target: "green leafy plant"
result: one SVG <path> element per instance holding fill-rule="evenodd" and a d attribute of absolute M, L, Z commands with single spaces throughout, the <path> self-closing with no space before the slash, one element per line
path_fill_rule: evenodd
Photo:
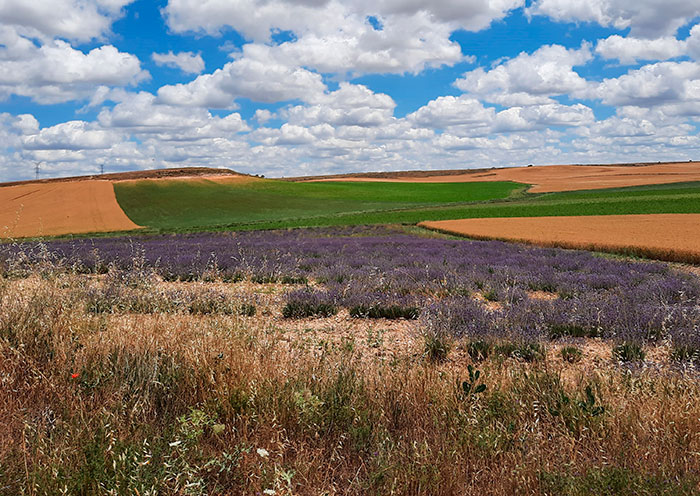
<path fill-rule="evenodd" d="M 593 416 L 597 416 L 602 415 L 605 411 L 604 407 L 596 404 L 596 399 L 592 388 L 589 384 L 585 389 L 585 393 L 586 397 L 584 400 L 578 402 L 578 405 L 581 410 L 589 415 Z"/>
<path fill-rule="evenodd" d="M 487 387 L 483 382 L 479 383 L 481 375 L 481 371 L 475 368 L 470 364 L 468 367 L 469 381 L 461 381 L 460 394 L 461 399 L 465 400 L 473 397 L 486 391 Z"/>

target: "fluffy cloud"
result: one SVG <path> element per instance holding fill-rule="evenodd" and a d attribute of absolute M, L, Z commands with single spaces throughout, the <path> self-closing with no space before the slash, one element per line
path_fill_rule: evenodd
<path fill-rule="evenodd" d="M 238 59 L 228 63 L 213 73 L 199 76 L 191 83 L 166 86 L 159 89 L 158 96 L 163 103 L 188 106 L 216 108 L 235 108 L 235 98 L 247 98 L 259 102 L 274 102 L 298 99 L 307 100 L 324 91 L 325 86 L 320 75 L 299 67 L 290 66 L 282 61 L 278 61 L 271 53 L 271 47 L 250 44 L 245 46 L 242 56 Z"/>
<path fill-rule="evenodd" d="M 544 15 L 558 21 L 589 22 L 595 22 L 603 26 L 612 26 L 618 29 L 631 28 L 631 34 L 638 37 L 651 38 L 674 34 L 678 28 L 686 24 L 694 18 L 700 16 L 700 4 L 694 1 L 684 0 L 666 0 L 662 2 L 655 0 L 536 0 L 526 11 L 531 15 Z"/>
<path fill-rule="evenodd" d="M 82 121 L 68 121 L 54 126 L 42 129 L 36 134 L 25 136 L 23 140 L 24 148 L 30 150 L 63 150 L 76 151 L 88 149 L 107 149 L 121 140 L 119 133 L 97 128 L 94 123 L 89 123 Z"/>
<path fill-rule="evenodd" d="M 493 132 L 527 131 L 562 126 L 582 126 L 588 124 L 592 124 L 595 120 L 592 109 L 580 103 L 569 106 L 558 104 L 550 104 L 522 107 L 513 107 L 500 112 L 496 116 Z"/>
<path fill-rule="evenodd" d="M 454 27 L 477 31 L 486 28 L 495 20 L 503 18 L 509 11 L 524 5 L 524 0 L 486 0 L 463 2 L 452 0 L 437 0 L 430 2 L 395 0 L 349 0 L 344 2 L 329 0 L 241 0 L 234 2 L 226 0 L 210 0 L 204 3 L 191 0 L 170 0 L 164 10 L 169 27 L 176 32 L 197 31 L 216 34 L 226 27 L 231 27 L 250 39 L 266 42 L 275 30 L 292 31 L 298 35 L 308 33 L 323 34 L 340 26 L 349 18 L 356 16 L 363 18 L 368 15 L 380 16 L 385 27 L 398 17 L 410 17 L 423 13 L 437 22 L 450 24 Z"/>
<path fill-rule="evenodd" d="M 0 97 L 6 97 L 12 94 L 27 96 L 40 103 L 56 103 L 89 98 L 100 85 L 113 86 L 122 86 L 137 83 L 150 76 L 141 69 L 139 60 L 135 56 L 121 52 L 113 46 L 107 45 L 96 48 L 87 53 L 74 49 L 65 41 L 57 40 L 38 47 L 31 41 L 19 35 L 14 29 L 0 26 Z"/>
<path fill-rule="evenodd" d="M 479 100 L 464 95 L 459 97 L 450 96 L 438 97 L 408 116 L 407 119 L 420 126 L 440 129 L 455 126 L 466 125 L 472 128 L 479 128 L 491 125 L 495 117 L 495 110 L 491 108 L 485 108 Z"/>
<path fill-rule="evenodd" d="M 447 25 L 431 23 L 424 11 L 409 18 L 400 18 L 380 29 L 376 29 L 364 18 L 354 17 L 332 32 L 324 33 L 310 33 L 294 41 L 286 42 L 275 48 L 279 58 L 294 64 L 312 68 L 325 73 L 401 73 L 408 72 L 417 73 L 428 67 L 438 67 L 445 64 L 450 65 L 464 60 L 459 45 L 449 39 L 451 30 Z"/>
<path fill-rule="evenodd" d="M 195 54 L 191 52 L 181 52 L 176 54 L 171 51 L 163 54 L 157 53 L 153 53 L 152 58 L 157 65 L 177 68 L 186 73 L 191 74 L 199 74 L 204 70 L 205 64 L 200 54 Z"/>
<path fill-rule="evenodd" d="M 200 108 L 196 109 L 159 104 L 154 96 L 148 93 L 143 92 L 136 95 L 128 95 L 112 109 L 103 109 L 97 119 L 104 129 L 117 129 L 130 132 L 142 138 L 146 138 L 150 135 L 158 135 L 158 139 L 168 141 L 195 141 L 205 139 L 230 137 L 240 132 L 248 131 L 249 128 L 238 113 L 232 113 L 224 117 L 212 116 L 206 109 Z"/>
<path fill-rule="evenodd" d="M 685 150 L 692 153 L 693 149 L 697 150 L 700 145 L 700 138 L 694 131 L 694 127 L 686 123 L 678 122 L 655 122 L 645 119 L 614 116 L 582 129 L 578 133 L 582 138 L 572 140 L 573 149 L 581 153 L 591 153 L 601 154 L 606 149 L 615 150 L 619 153 L 628 153 L 645 156 L 645 160 L 652 160 L 654 156 L 667 161 L 670 157 L 687 157 Z"/>
<path fill-rule="evenodd" d="M 700 61 L 700 24 L 696 24 L 690 31 L 690 35 L 686 41 L 688 53 L 692 56 L 695 60 Z"/>
<path fill-rule="evenodd" d="M 476 137 L 502 133 L 519 132 L 529 132 L 549 127 L 570 126 L 581 126 L 595 122 L 592 109 L 582 104 L 566 105 L 555 103 L 511 107 L 498 112 L 493 108 L 483 106 L 480 101 L 465 95 L 458 97 L 449 96 L 437 98 L 405 118 L 416 125 L 437 130 L 444 130 L 446 135 L 457 137 Z"/>
<path fill-rule="evenodd" d="M 42 38 L 46 40 L 56 37 L 65 38 L 78 41 L 86 41 L 100 37 L 108 32 L 113 21 L 120 16 L 122 8 L 134 0 L 4 0 L 0 0 L 0 18 L 5 26 L 13 26 L 20 32 L 29 36 Z"/>
<path fill-rule="evenodd" d="M 347 83 L 341 83 L 339 89 L 333 92 L 316 95 L 309 105 L 299 105 L 285 110 L 282 115 L 291 123 L 306 126 L 325 123 L 336 127 L 345 126 L 374 127 L 384 125 L 392 119 L 395 103 L 391 97 L 385 94 L 376 94 L 364 86 Z"/>
<path fill-rule="evenodd" d="M 363 86 L 343 82 L 336 91 L 316 95 L 309 104 L 290 106 L 279 111 L 279 117 L 287 121 L 279 129 L 271 128 L 260 128 L 249 135 L 253 141 L 269 145 L 311 145 L 314 150 L 327 149 L 336 146 L 356 148 L 360 142 L 364 148 L 371 146 L 371 142 L 381 134 L 385 135 L 397 121 L 393 116 L 395 102 L 388 95 L 375 93 Z"/>
<path fill-rule="evenodd" d="M 586 44 L 576 51 L 557 45 L 546 45 L 531 54 L 523 53 L 512 59 L 506 61 L 487 71 L 481 68 L 469 72 L 455 82 L 455 86 L 462 90 L 487 101 L 507 105 L 525 105 L 553 103 L 550 96 L 567 94 L 574 95 L 585 90 L 588 86 L 588 82 L 573 70 L 574 66 L 582 65 L 592 59 L 589 48 Z"/>
<path fill-rule="evenodd" d="M 687 62 L 663 62 L 646 65 L 617 78 L 606 79 L 591 91 L 590 95 L 599 99 L 605 104 L 615 106 L 637 106 L 641 107 L 666 106 L 673 106 L 679 104 L 685 104 L 700 103 L 700 63 L 685 61 Z"/>
<path fill-rule="evenodd" d="M 227 27 L 233 28 L 256 43 L 269 42 L 273 34 L 280 32 L 292 32 L 293 39 L 276 46 L 277 60 L 290 65 L 302 66 L 326 73 L 417 73 L 428 67 L 452 65 L 465 59 L 458 44 L 450 39 L 451 33 L 458 29 L 478 30 L 488 27 L 492 21 L 503 18 L 509 11 L 522 5 L 524 0 L 485 0 L 469 2 L 456 2 L 452 0 L 441 0 L 428 3 L 412 1 L 382 0 L 377 1 L 355 0 L 345 2 L 325 0 L 241 0 L 233 3 L 225 0 L 211 0 L 204 3 L 187 0 L 170 0 L 164 11 L 170 28 L 176 32 L 196 31 L 216 35 Z"/>
<path fill-rule="evenodd" d="M 650 40 L 641 39 L 630 37 L 622 37 L 618 35 L 613 35 L 605 39 L 599 41 L 596 45 L 595 52 L 605 59 L 616 59 L 625 64 L 633 64 L 641 60 L 650 60 L 657 61 L 670 59 L 683 55 L 686 50 L 686 43 L 673 37 L 666 37 Z"/>

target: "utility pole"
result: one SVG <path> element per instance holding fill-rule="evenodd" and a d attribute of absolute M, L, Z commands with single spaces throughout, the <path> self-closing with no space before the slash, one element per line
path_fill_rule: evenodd
<path fill-rule="evenodd" d="M 104 175 L 104 166 L 105 168 L 104 160 L 100 162 L 100 175 Z"/>
<path fill-rule="evenodd" d="M 37 181 L 39 179 L 40 171 L 41 161 L 35 161 L 35 177 Z"/>

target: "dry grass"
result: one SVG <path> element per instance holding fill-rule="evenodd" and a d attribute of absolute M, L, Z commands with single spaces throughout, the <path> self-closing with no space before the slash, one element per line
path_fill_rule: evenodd
<path fill-rule="evenodd" d="M 546 359 L 531 364 L 495 356 L 475 365 L 457 342 L 443 363 L 424 358 L 424 343 L 415 323 L 352 319 L 344 312 L 328 319 L 292 321 L 280 318 L 282 286 L 246 284 L 220 286 L 235 299 L 256 302 L 257 316 L 172 312 L 147 314 L 86 312 L 86 293 L 103 282 L 94 276 L 50 275 L 0 283 L 0 494 L 263 494 L 404 494 L 697 494 L 700 489 L 700 385 L 694 372 L 673 369 L 662 346 L 646 353 L 656 361 L 636 369 L 622 368 L 610 359 L 610 344 L 595 340 L 579 340 L 584 359 L 571 365 L 558 356 L 558 346 L 550 345 Z M 482 372 L 475 385 L 486 384 L 485 392 L 462 385 L 470 380 L 470 364 Z M 210 287 L 203 283 L 178 284 L 183 291 L 202 292 Z"/>

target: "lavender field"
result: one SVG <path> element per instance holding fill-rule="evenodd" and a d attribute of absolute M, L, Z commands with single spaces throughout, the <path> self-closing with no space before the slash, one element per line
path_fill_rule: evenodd
<path fill-rule="evenodd" d="M 581 496 L 590 494 L 690 496 L 700 493 L 699 279 L 686 267 L 505 243 L 452 239 L 422 230 L 387 227 L 345 228 L 76 240 L 2 245 L 0 260 L 0 495 L 320 495 L 417 495 L 512 494 Z"/>
<path fill-rule="evenodd" d="M 251 232 L 232 234 L 199 234 L 137 238 L 100 239 L 50 242 L 44 245 L 20 245 L 5 253 L 5 271 L 21 271 L 41 260 L 78 272 L 102 273 L 112 269 L 137 278 L 150 270 L 166 281 L 220 281 L 233 284 L 246 279 L 255 283 L 282 283 L 299 287 L 286 293 L 288 316 L 310 317 L 317 313 L 329 315 L 344 307 L 356 318 L 396 318 L 419 319 L 426 335 L 473 340 L 505 340 L 527 343 L 575 337 L 600 337 L 620 344 L 671 343 L 679 357 L 692 358 L 700 349 L 700 279 L 662 263 L 606 259 L 587 252 L 540 248 L 494 241 L 468 241 L 419 237 L 382 227 L 358 228 Z"/>

